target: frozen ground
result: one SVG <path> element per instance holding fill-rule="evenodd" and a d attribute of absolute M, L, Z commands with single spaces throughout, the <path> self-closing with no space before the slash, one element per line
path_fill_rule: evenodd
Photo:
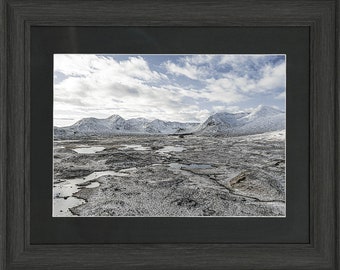
<path fill-rule="evenodd" d="M 54 148 L 53 216 L 216 216 L 285 216 L 285 131 L 277 131 L 258 135 L 235 137 L 209 137 L 190 135 L 182 137 L 162 135 L 158 136 L 136 135 L 114 136 L 110 138 L 97 138 L 74 140 L 63 140 L 55 141 Z"/>

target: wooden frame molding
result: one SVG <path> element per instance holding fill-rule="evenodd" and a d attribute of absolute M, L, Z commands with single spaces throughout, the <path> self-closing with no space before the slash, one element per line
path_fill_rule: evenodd
<path fill-rule="evenodd" d="M 193 0 L 183 1 L 143 0 L 139 1 L 127 0 L 101 0 L 0 0 L 0 160 L 0 270 L 11 269 L 239 269 L 298 269 L 319 270 L 324 269 L 335 270 L 339 269 L 339 244 L 340 202 L 339 198 L 340 160 L 340 129 L 339 60 L 340 52 L 339 29 L 339 0 L 229 0 Z M 32 26 L 206 26 L 230 27 L 255 26 L 292 27 L 301 26 L 310 28 L 310 128 L 310 214 L 310 244 L 121 244 L 99 245 L 31 245 L 29 237 L 30 213 L 30 100 L 30 30 Z"/>

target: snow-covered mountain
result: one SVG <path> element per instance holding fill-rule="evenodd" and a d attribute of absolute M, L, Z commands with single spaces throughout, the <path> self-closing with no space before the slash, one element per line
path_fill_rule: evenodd
<path fill-rule="evenodd" d="M 137 134 L 172 134 L 191 133 L 200 123 L 185 123 L 165 121 L 157 119 L 152 121 L 144 118 L 134 118 L 126 120 L 118 115 L 113 115 L 105 119 L 89 118 L 85 118 L 68 127 L 54 127 L 54 135 L 57 137 L 84 136 L 91 135 Z"/>
<path fill-rule="evenodd" d="M 250 112 L 234 113 L 217 113 L 209 117 L 202 123 L 184 123 L 159 120 L 150 120 L 143 118 L 134 118 L 126 120 L 118 115 L 113 115 L 105 119 L 89 118 L 85 118 L 68 127 L 54 127 L 54 133 L 55 137 L 60 138 L 76 136 L 103 135 L 128 134 L 181 134 L 190 133 L 200 135 L 221 135 L 234 136 L 256 134 L 273 131 L 281 130 L 285 129 L 285 113 L 272 107 L 262 105 Z"/>
<path fill-rule="evenodd" d="M 217 113 L 211 116 L 196 129 L 195 133 L 203 135 L 218 134 L 233 136 L 256 134 L 273 131 L 285 129 L 285 113 L 272 107 L 260 105 L 255 109 L 251 112 L 241 113 Z"/>

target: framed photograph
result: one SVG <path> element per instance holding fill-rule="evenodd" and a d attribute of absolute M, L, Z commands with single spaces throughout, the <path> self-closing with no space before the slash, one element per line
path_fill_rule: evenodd
<path fill-rule="evenodd" d="M 339 269 L 339 152 L 339 22 L 339 4 L 337 0 L 259 1 L 135 1 L 45 1 L 1 0 L 1 67 L 0 224 L 0 269 L 281 269 Z"/>
<path fill-rule="evenodd" d="M 139 55 L 117 54 L 54 54 L 54 78 L 53 117 L 54 121 L 53 176 L 53 217 L 109 217 L 183 217 L 206 216 L 243 217 L 285 217 L 285 128 L 286 60 L 285 55 L 196 54 L 192 55 L 176 54 Z"/>

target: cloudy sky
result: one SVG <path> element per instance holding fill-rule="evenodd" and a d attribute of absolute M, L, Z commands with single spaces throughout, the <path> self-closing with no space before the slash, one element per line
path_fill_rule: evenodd
<path fill-rule="evenodd" d="M 54 126 L 61 126 L 71 125 L 82 118 L 87 117 L 106 118 L 116 113 L 126 119 L 140 117 L 185 122 L 189 121 L 202 122 L 210 115 L 217 112 L 235 112 L 251 110 L 261 104 L 272 106 L 285 111 L 286 68 L 285 55 L 185 55 L 106 55 L 84 54 L 54 54 Z"/>

